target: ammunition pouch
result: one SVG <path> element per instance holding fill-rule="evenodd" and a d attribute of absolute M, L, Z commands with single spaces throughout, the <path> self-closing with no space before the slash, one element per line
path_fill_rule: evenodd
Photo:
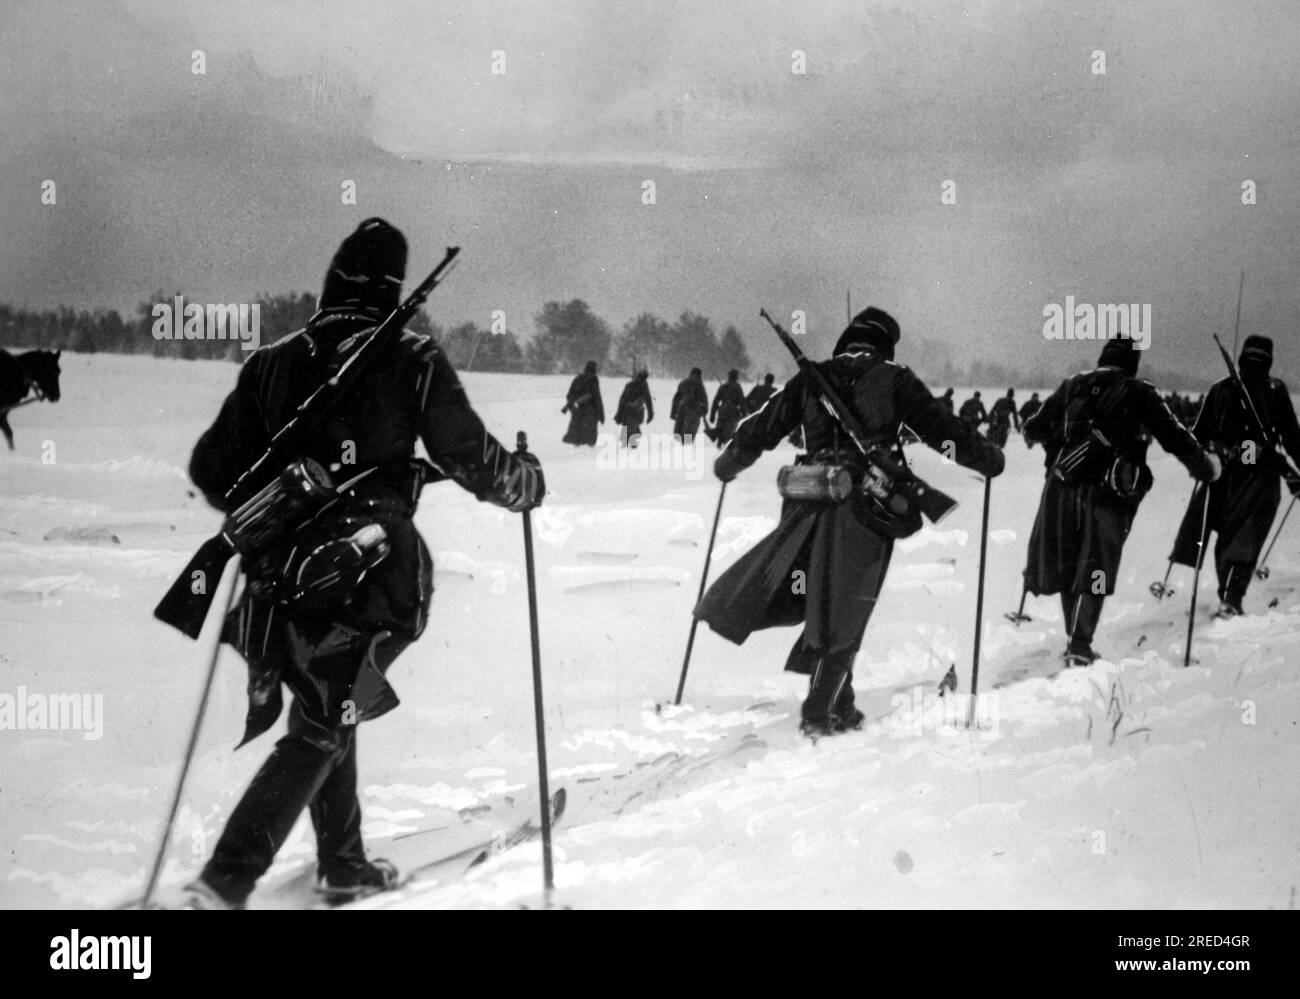
<path fill-rule="evenodd" d="M 337 495 L 330 474 L 313 459 L 300 459 L 291 463 L 274 479 L 238 508 L 228 515 L 223 525 L 222 533 L 246 560 L 252 560 L 313 516 Z"/>
<path fill-rule="evenodd" d="M 318 520 L 319 514 L 340 497 L 327 470 L 312 459 L 300 459 L 292 463 L 274 480 L 226 518 L 223 533 L 244 558 L 251 596 L 277 604 L 292 604 L 298 611 L 330 613 L 344 606 L 367 572 L 388 556 L 390 545 L 384 527 L 363 516 Z M 416 470 L 417 483 L 423 480 L 423 469 Z M 340 530 L 351 532 L 340 539 Z M 418 496 L 418 483 L 412 487 Z"/>
<path fill-rule="evenodd" d="M 249 568 L 249 590 L 255 597 L 279 604 L 292 604 L 296 611 L 323 614 L 335 613 L 347 604 L 367 573 L 386 558 L 391 549 L 386 530 L 380 524 L 372 522 L 348 522 L 344 529 L 356 528 L 348 537 L 338 538 L 339 525 L 332 521 L 322 525 L 310 524 L 298 530 L 289 549 L 269 553 Z"/>
<path fill-rule="evenodd" d="M 1139 503 L 1153 485 L 1153 476 L 1145 462 L 1132 460 L 1119 453 L 1100 431 L 1093 428 L 1081 442 L 1061 448 L 1052 469 L 1052 474 L 1059 480 L 1068 485 L 1098 484 L 1114 498 L 1132 504 Z"/>
<path fill-rule="evenodd" d="M 1094 428 L 1078 443 L 1063 447 L 1058 454 L 1051 473 L 1063 483 L 1073 485 L 1101 482 L 1114 458 L 1113 449 L 1102 434 Z"/>
<path fill-rule="evenodd" d="M 1117 498 L 1135 504 L 1140 502 L 1150 490 L 1154 481 L 1153 474 L 1145 463 L 1134 462 L 1118 455 L 1108 468 L 1103 479 L 1103 484 L 1108 491 Z"/>
<path fill-rule="evenodd" d="M 841 503 L 848 499 L 854 488 L 853 478 L 848 468 L 842 465 L 809 463 L 784 466 L 779 470 L 777 482 L 779 494 L 785 499 L 809 502 Z"/>
<path fill-rule="evenodd" d="M 837 505 L 852 499 L 856 514 L 870 529 L 891 538 L 909 537 L 922 527 L 921 510 L 909 497 L 905 484 L 885 479 L 869 468 L 813 460 L 783 467 L 778 474 L 778 490 L 783 498 L 793 501 Z"/>

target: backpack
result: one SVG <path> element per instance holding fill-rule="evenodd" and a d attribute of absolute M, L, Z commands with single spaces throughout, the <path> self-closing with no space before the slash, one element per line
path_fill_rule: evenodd
<path fill-rule="evenodd" d="M 1097 381 L 1089 386 L 1089 391 L 1077 394 L 1067 406 L 1063 433 L 1065 441 L 1052 468 L 1052 475 L 1067 485 L 1099 484 L 1107 494 L 1123 502 L 1138 504 L 1153 485 L 1153 476 L 1146 464 L 1126 457 L 1105 435 L 1098 425 L 1110 419 L 1122 399 L 1126 378 L 1119 376 L 1103 388 Z"/>

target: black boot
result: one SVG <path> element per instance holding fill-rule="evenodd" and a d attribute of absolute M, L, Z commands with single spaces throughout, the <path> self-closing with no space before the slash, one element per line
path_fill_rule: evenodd
<path fill-rule="evenodd" d="M 866 719 L 863 712 L 856 708 L 852 674 L 850 670 L 835 708 L 835 712 L 839 720 L 837 726 L 838 731 L 859 730 Z"/>
<path fill-rule="evenodd" d="M 1094 594 L 1089 592 L 1080 594 L 1062 594 L 1062 603 L 1066 613 L 1065 623 L 1070 637 L 1064 657 L 1067 666 L 1085 666 L 1099 658 L 1091 645 L 1105 599 L 1105 594 Z"/>
<path fill-rule="evenodd" d="M 811 677 L 809 692 L 802 706 L 800 732 L 814 739 L 844 731 L 844 719 L 840 713 L 846 688 L 850 691 L 848 697 L 852 698 L 851 673 L 843 661 L 843 656 L 822 655 Z M 856 711 L 850 701 L 850 711 Z"/>
<path fill-rule="evenodd" d="M 398 870 L 392 863 L 382 858 L 341 866 L 336 865 L 328 869 L 318 867 L 318 890 L 329 904 L 335 905 L 365 897 L 372 894 L 393 889 L 398 883 Z"/>
<path fill-rule="evenodd" d="M 1254 570 L 1254 565 L 1249 563 L 1232 563 L 1220 568 L 1222 582 L 1218 593 L 1221 603 L 1220 610 L 1216 616 L 1225 617 L 1239 616 L 1244 614 L 1243 605 L 1244 597 Z"/>

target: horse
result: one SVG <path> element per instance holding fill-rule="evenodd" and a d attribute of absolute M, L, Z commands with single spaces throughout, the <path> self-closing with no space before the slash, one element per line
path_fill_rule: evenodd
<path fill-rule="evenodd" d="M 8 411 L 31 402 L 46 400 L 56 403 L 60 398 L 59 377 L 60 373 L 59 360 L 62 351 L 34 350 L 14 356 L 0 348 L 0 432 L 4 435 L 10 450 L 14 450 L 13 432 L 8 422 Z M 31 398 L 27 398 L 29 392 L 35 392 Z"/>

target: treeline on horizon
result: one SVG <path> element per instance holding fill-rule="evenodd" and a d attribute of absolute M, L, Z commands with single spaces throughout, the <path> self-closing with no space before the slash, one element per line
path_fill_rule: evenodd
<path fill-rule="evenodd" d="M 407 328 L 433 336 L 459 371 L 547 374 L 576 374 L 591 359 L 600 365 L 602 374 L 629 377 L 637 370 L 647 369 L 653 377 L 681 378 L 698 366 L 709 380 L 722 380 L 731 368 L 756 381 L 765 372 L 752 362 L 740 332 L 730 324 L 719 334 L 708 317 L 687 311 L 671 322 L 646 311 L 627 322 L 617 333 L 581 299 L 546 302 L 534 319 L 534 335 L 525 342 L 510 330 L 497 333 L 470 320 L 443 328 L 420 310 Z M 238 339 L 154 339 L 154 305 L 171 303 L 176 296 L 160 294 L 138 305 L 134 316 L 124 318 L 117 310 L 27 309 L 0 303 L 0 344 L 13 349 L 66 349 L 79 353 L 143 354 L 189 360 L 226 360 L 241 362 L 248 355 Z M 948 345 L 917 337 L 903 340 L 899 360 L 909 365 L 937 393 L 952 385 L 1054 388 L 1074 368 L 1020 368 L 976 358 L 960 366 Z M 265 346 L 304 327 L 316 311 L 316 294 L 306 292 L 262 296 L 247 304 L 260 306 L 260 343 Z M 1164 390 L 1203 392 L 1209 385 L 1203 378 L 1143 366 L 1142 375 Z M 793 369 L 792 365 L 774 371 L 781 380 Z"/>

